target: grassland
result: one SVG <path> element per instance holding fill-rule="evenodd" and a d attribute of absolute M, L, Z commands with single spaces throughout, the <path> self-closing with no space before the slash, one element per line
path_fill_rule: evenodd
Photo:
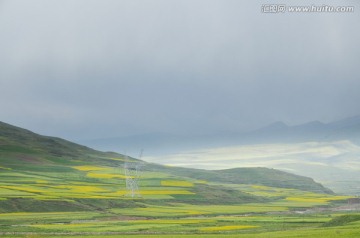
<path fill-rule="evenodd" d="M 22 214 L 11 218 L 6 221 L 12 223 L 12 219 L 17 219 L 16 226 L 20 228 L 5 232 L 2 229 L 1 237 L 50 237 L 70 237 L 74 236 L 83 237 L 95 237 L 99 238 L 112 237 L 161 237 L 165 238 L 190 237 L 225 237 L 229 238 L 236 237 L 265 237 L 269 238 L 278 237 L 358 237 L 360 233 L 359 227 L 360 223 L 359 219 L 352 219 L 344 224 L 325 227 L 324 224 L 330 224 L 335 220 L 349 220 L 346 215 L 337 214 L 332 216 L 328 214 L 307 216 L 299 216 L 289 215 L 285 216 L 263 215 L 256 215 L 247 217 L 231 216 L 225 216 L 179 219 L 140 219 L 136 220 L 116 219 L 108 217 L 102 217 L 95 214 L 84 214 L 75 213 L 72 217 L 80 219 L 69 222 L 69 214 L 63 213 L 48 214 Z M 35 219 L 32 224 L 25 224 L 28 219 Z M 82 220 L 95 216 L 96 216 L 96 220 Z M 45 223 L 43 220 L 50 219 Z M 41 220 L 44 223 L 38 224 Z"/>
<path fill-rule="evenodd" d="M 0 124 L 0 237 L 67 237 L 71 236 L 86 237 L 165 237 L 229 237 L 354 237 L 359 236 L 360 228 L 358 213 L 331 209 L 345 204 L 349 196 L 338 196 L 310 179 L 262 168 L 224 171 L 219 172 L 166 167 L 147 163 L 139 181 L 139 196 L 132 197 L 126 189 L 125 182 L 126 177 L 123 168 L 124 158 L 119 154 L 98 152 L 57 138 L 42 137 L 21 129 Z M 298 180 L 293 187 L 291 181 Z"/>
<path fill-rule="evenodd" d="M 317 193 L 295 189 L 279 188 L 260 185 L 214 183 L 175 176 L 160 172 L 145 171 L 139 183 L 141 196 L 133 198 L 128 195 L 125 189 L 124 173 L 121 169 L 104 166 L 84 165 L 80 167 L 62 165 L 65 172 L 59 173 L 55 172 L 31 171 L 28 167 L 25 173 L 16 168 L 9 170 L 2 169 L 0 188 L 1 199 L 0 206 L 0 231 L 3 237 L 24 237 L 44 237 L 48 234 L 54 235 L 58 234 L 75 235 L 87 237 L 115 237 L 119 235 L 133 234 L 131 237 L 145 237 L 140 234 L 156 234 L 156 237 L 175 237 L 179 234 L 190 237 L 205 234 L 214 234 L 235 237 L 240 234 L 250 237 L 265 233 L 282 235 L 286 231 L 306 232 L 314 234 L 320 230 L 324 230 L 323 225 L 344 214 L 333 212 L 302 214 L 296 212 L 321 206 L 331 206 L 334 201 L 343 201 L 349 197 L 323 193 Z M 263 198 L 262 202 L 255 200 L 251 202 L 239 199 L 237 203 L 214 203 L 210 204 L 206 197 L 202 197 L 202 189 L 204 185 L 213 193 L 220 192 L 219 187 L 229 192 L 244 194 L 252 198 Z M 110 175 L 108 176 L 88 177 L 89 171 Z M 341 225 L 354 228 L 353 223 L 357 223 L 357 219 Z M 204 204 L 195 201 L 206 200 Z"/>

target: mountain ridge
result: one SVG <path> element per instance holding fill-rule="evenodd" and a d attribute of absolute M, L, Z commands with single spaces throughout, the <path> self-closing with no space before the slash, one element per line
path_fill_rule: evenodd
<path fill-rule="evenodd" d="M 360 116 L 355 116 L 328 123 L 323 123 L 319 121 L 312 121 L 298 125 L 290 126 L 280 120 L 255 130 L 241 133 L 230 133 L 201 136 L 180 136 L 173 134 L 170 135 L 162 133 L 160 134 L 152 133 L 150 137 L 143 135 L 137 135 L 125 137 L 102 138 L 90 140 L 78 141 L 81 143 L 91 147 L 103 150 L 110 150 L 119 152 L 118 149 L 121 144 L 126 146 L 132 150 L 138 150 L 145 149 L 149 155 L 157 155 L 182 151 L 197 149 L 218 147 L 238 145 L 260 144 L 267 143 L 280 143 L 318 141 L 324 141 L 326 142 L 340 140 L 349 140 L 356 144 L 360 145 Z"/>

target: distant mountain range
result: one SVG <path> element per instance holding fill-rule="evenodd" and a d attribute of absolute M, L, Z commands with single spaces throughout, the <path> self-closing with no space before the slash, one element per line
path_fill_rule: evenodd
<path fill-rule="evenodd" d="M 182 136 L 171 134 L 161 133 L 145 134 L 111 138 L 105 138 L 77 141 L 80 143 L 98 149 L 107 151 L 126 152 L 136 154 L 141 150 L 144 149 L 147 155 L 152 155 L 150 156 L 169 154 L 190 150 L 228 146 L 273 143 L 290 143 L 314 141 L 322 141 L 326 142 L 344 140 L 348 140 L 356 144 L 360 145 L 360 115 L 326 124 L 318 121 L 314 121 L 299 125 L 293 126 L 289 126 L 280 121 L 271 124 L 260 129 L 244 133 L 231 133 L 196 136 Z"/>
<path fill-rule="evenodd" d="M 288 126 L 282 122 L 276 122 L 264 128 L 244 134 L 242 140 L 244 142 L 260 143 L 279 142 L 294 142 L 317 141 L 326 141 L 349 140 L 356 144 L 360 144 L 360 116 L 357 116 L 326 124 L 318 121 L 312 121 L 304 124 L 293 126 Z"/>

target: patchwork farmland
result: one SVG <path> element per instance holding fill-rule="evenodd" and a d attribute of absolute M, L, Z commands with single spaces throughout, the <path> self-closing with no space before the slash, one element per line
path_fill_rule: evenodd
<path fill-rule="evenodd" d="M 0 237 L 49 237 L 67 237 L 75 235 L 86 237 L 239 237 L 321 237 L 325 234 L 329 237 L 355 237 L 360 234 L 360 218 L 358 204 L 347 205 L 350 196 L 337 195 L 311 179 L 271 169 L 259 168 L 249 168 L 213 171 L 168 167 L 143 162 L 143 170 L 138 183 L 140 196 L 132 197 L 126 189 L 126 176 L 124 170 L 124 156 L 118 154 L 100 152 L 56 138 L 44 137 L 19 128 L 1 124 L 0 147 Z M 129 158 L 133 163 L 139 160 Z"/>

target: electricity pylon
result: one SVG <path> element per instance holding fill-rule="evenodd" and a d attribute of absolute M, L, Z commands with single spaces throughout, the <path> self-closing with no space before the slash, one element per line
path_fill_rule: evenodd
<path fill-rule="evenodd" d="M 138 184 L 138 181 L 140 177 L 141 173 L 141 166 L 139 162 L 135 161 L 129 161 L 128 157 L 129 156 L 125 155 L 124 168 L 126 183 L 126 195 L 132 197 L 132 198 L 137 197 L 141 197 Z M 142 155 L 142 150 L 140 156 L 141 157 Z"/>

